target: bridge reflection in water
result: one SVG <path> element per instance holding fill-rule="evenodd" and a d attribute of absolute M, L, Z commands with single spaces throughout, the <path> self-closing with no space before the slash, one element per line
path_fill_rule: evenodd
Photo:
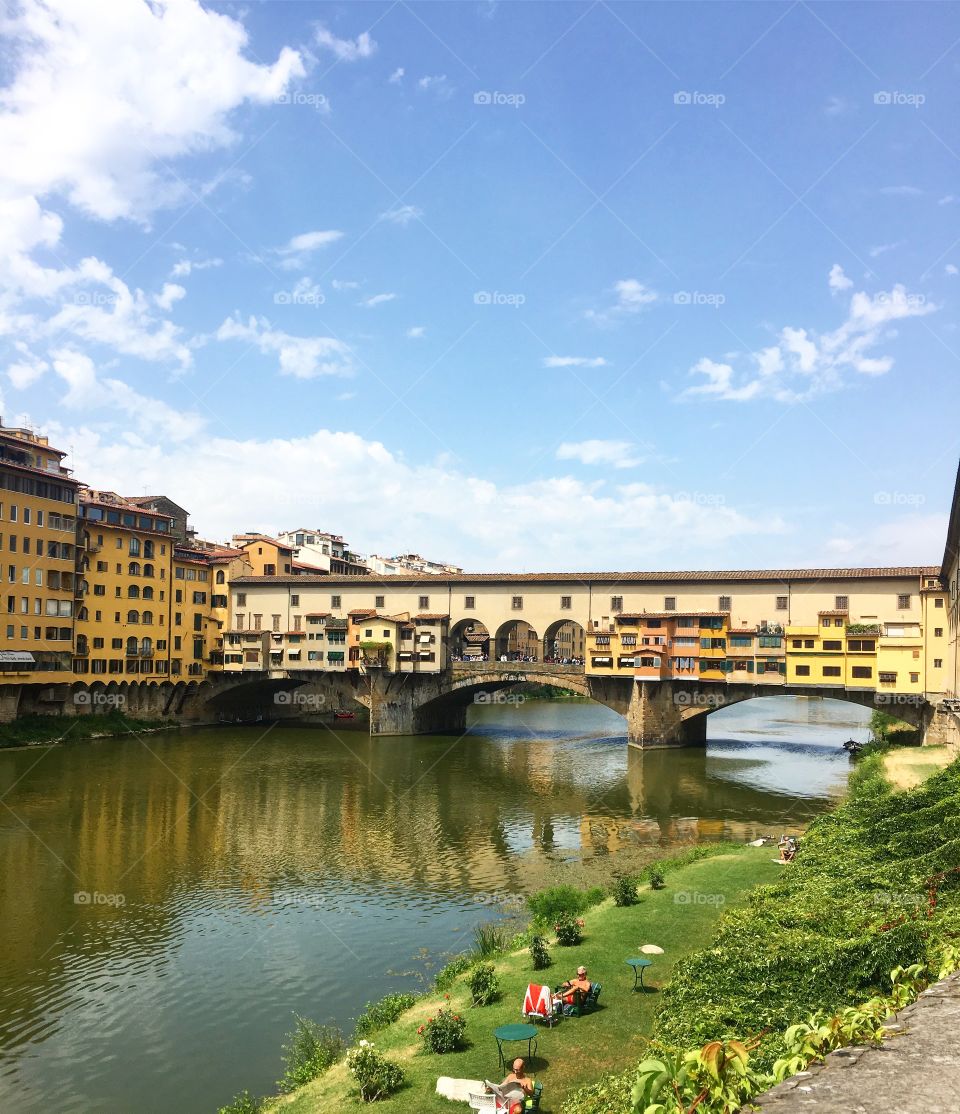
<path fill-rule="evenodd" d="M 207 730 L 54 749 L 0 753 L 0 792 L 12 811 L 0 816 L 0 914 L 4 927 L 0 966 L 0 1108 L 24 1114 L 179 1110 L 207 1114 L 243 1086 L 264 1094 L 276 1078 L 278 1050 L 293 1011 L 348 1026 L 366 1001 L 416 982 L 390 972 L 416 966 L 420 948 L 440 953 L 469 946 L 474 924 L 497 917 L 524 892 L 556 880 L 594 881 L 688 843 L 727 836 L 743 839 L 801 822 L 830 803 L 849 766 L 839 744 L 852 727 L 811 727 L 817 747 L 798 737 L 802 723 L 759 734 L 757 745 L 734 741 L 676 752 L 627 753 L 620 716 L 588 702 L 555 702 L 476 708 L 466 735 L 396 739 L 301 728 Z M 122 895 L 123 903 L 76 905 L 76 892 Z M 767 702 L 754 702 L 720 715 L 747 717 Z M 210 1043 L 210 1033 L 230 1030 L 230 1040 Z"/>

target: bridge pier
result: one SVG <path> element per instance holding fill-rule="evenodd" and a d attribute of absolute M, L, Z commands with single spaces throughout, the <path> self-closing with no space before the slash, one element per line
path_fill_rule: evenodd
<path fill-rule="evenodd" d="M 678 689 L 669 681 L 639 682 L 634 682 L 626 714 L 629 745 L 644 750 L 691 746 L 702 746 L 706 744 L 706 710 L 692 709 L 688 691 Z"/>

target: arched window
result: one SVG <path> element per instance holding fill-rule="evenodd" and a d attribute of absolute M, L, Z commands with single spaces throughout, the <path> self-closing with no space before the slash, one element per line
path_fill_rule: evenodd
<path fill-rule="evenodd" d="M 143 576 L 148 577 L 154 577 L 154 567 L 151 563 L 146 563 L 143 567 Z"/>
<path fill-rule="evenodd" d="M 142 598 L 145 600 L 153 600 L 154 596 L 154 589 L 150 586 L 145 586 L 142 591 Z"/>
<path fill-rule="evenodd" d="M 140 590 L 139 586 L 135 584 L 128 585 L 128 598 L 139 598 L 140 594 Z"/>
<path fill-rule="evenodd" d="M 216 581 L 217 585 L 225 583 L 225 574 L 223 570 L 218 570 L 216 574 Z"/>
<path fill-rule="evenodd" d="M 141 571 L 140 563 L 131 560 L 128 565 L 128 574 L 132 576 L 139 576 Z"/>
<path fill-rule="evenodd" d="M 78 620 L 83 621 L 88 621 L 88 610 L 85 606 L 80 608 L 77 616 Z"/>
<path fill-rule="evenodd" d="M 137 640 L 135 636 L 131 636 L 127 638 L 126 645 L 126 650 L 127 654 L 136 654 L 137 650 Z"/>
<path fill-rule="evenodd" d="M 153 612 L 148 610 L 143 612 L 141 618 L 141 622 L 145 624 L 153 624 Z"/>
<path fill-rule="evenodd" d="M 140 616 L 138 611 L 134 610 L 130 610 L 127 614 L 127 622 L 131 624 L 138 624 L 140 621 Z"/>
<path fill-rule="evenodd" d="M 140 653 L 146 655 L 152 653 L 152 639 L 149 637 L 144 637 L 141 642 Z"/>
<path fill-rule="evenodd" d="M 131 537 L 129 540 L 129 556 L 139 556 L 141 552 L 141 543 L 139 538 L 135 537 Z"/>
<path fill-rule="evenodd" d="M 143 547 L 143 556 L 146 558 L 154 558 L 154 543 L 149 540 L 145 540 Z"/>

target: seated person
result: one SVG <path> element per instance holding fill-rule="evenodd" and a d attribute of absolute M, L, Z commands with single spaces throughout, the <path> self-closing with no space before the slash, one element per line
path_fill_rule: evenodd
<path fill-rule="evenodd" d="M 582 965 L 578 967 L 576 977 L 561 983 L 559 988 L 561 994 L 554 996 L 555 1005 L 573 1006 L 577 1001 L 579 996 L 580 1002 L 590 992 L 592 984 L 587 977 L 587 969 Z"/>
<path fill-rule="evenodd" d="M 793 837 L 785 837 L 780 840 L 778 845 L 780 852 L 780 859 L 783 863 L 791 861 L 795 858 L 798 848 L 798 841 Z"/>
<path fill-rule="evenodd" d="M 518 1058 L 513 1061 L 511 1072 L 504 1079 L 499 1088 L 502 1094 L 509 1099 L 523 1101 L 533 1093 L 534 1083 L 525 1073 L 525 1067 L 523 1058 Z"/>

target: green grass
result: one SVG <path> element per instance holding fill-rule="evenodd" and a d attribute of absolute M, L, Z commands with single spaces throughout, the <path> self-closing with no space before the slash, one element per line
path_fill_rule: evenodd
<path fill-rule="evenodd" d="M 105 714 L 69 716 L 35 715 L 25 716 L 6 724 L 0 724 L 0 748 L 81 740 L 101 735 L 121 735 L 171 726 L 169 721 L 136 719 L 116 710 Z"/>
<path fill-rule="evenodd" d="M 573 974 L 580 963 L 586 964 L 591 980 L 602 982 L 601 1009 L 585 1017 L 565 1019 L 551 1030 L 543 1028 L 531 1074 L 544 1084 L 543 1111 L 556 1113 L 569 1093 L 611 1071 L 622 1070 L 641 1058 L 644 1037 L 649 1034 L 661 997 L 659 992 L 633 993 L 633 974 L 625 962 L 644 942 L 657 944 L 666 950 L 647 971 L 649 982 L 657 989 L 669 978 L 675 962 L 710 941 L 721 910 L 735 903 L 756 884 L 775 880 L 780 869 L 772 863 L 769 848 L 743 848 L 683 864 L 668 871 L 666 888 L 658 892 L 641 887 L 639 904 L 618 909 L 610 898 L 582 914 L 586 923 L 584 943 L 574 948 L 558 948 L 550 935 L 553 965 L 545 971 L 534 973 L 527 948 L 495 960 L 504 996 L 491 1006 L 472 1008 L 464 976 L 458 977 L 449 990 L 452 1006 L 466 1015 L 469 1048 L 441 1056 L 423 1054 L 415 1029 L 446 1000 L 441 992 L 430 994 L 372 1039 L 378 1048 L 405 1068 L 408 1086 L 381 1105 L 384 1112 L 416 1112 L 420 1114 L 454 1114 L 467 1108 L 436 1096 L 435 1083 L 440 1075 L 478 1079 L 499 1077 L 494 1027 L 521 1020 L 520 1008 L 527 983 L 549 982 L 552 986 Z M 288 1114 L 325 1114 L 329 1111 L 360 1108 L 344 1064 L 337 1064 L 322 1078 L 281 1099 L 273 1100 L 266 1108 Z M 712 901 L 679 903 L 674 899 L 679 892 L 715 895 Z"/>

